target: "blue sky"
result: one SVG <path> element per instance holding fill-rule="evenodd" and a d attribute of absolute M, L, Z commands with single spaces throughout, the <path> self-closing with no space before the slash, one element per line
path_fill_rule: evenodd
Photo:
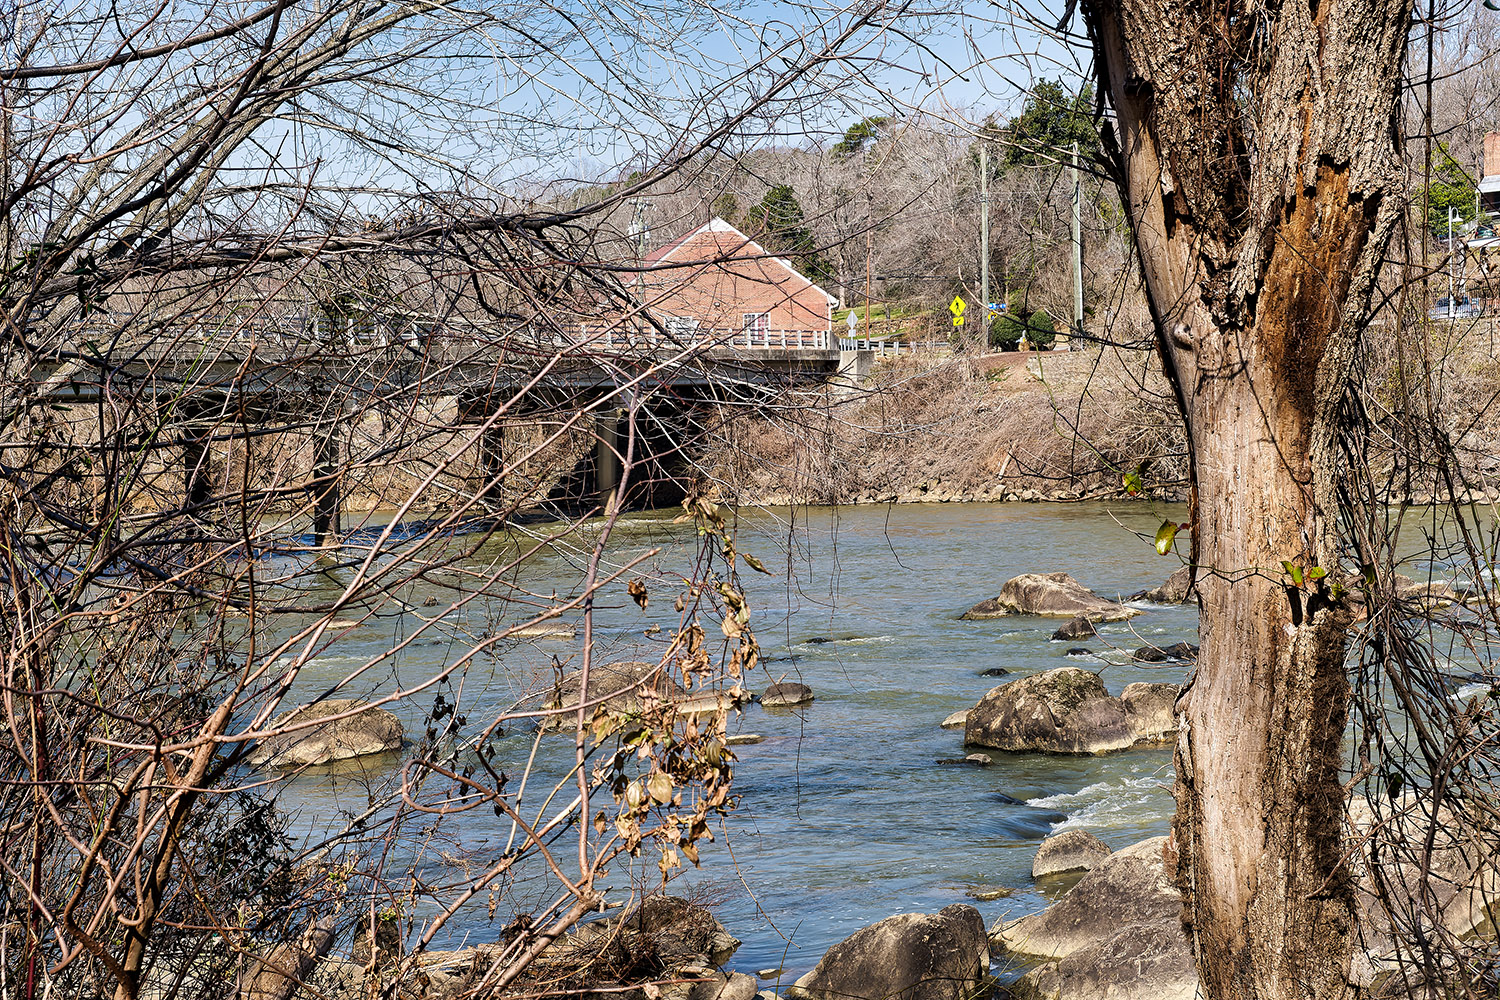
<path fill-rule="evenodd" d="M 462 190 L 471 195 L 524 196 L 546 186 L 610 179 L 654 164 L 696 142 L 769 93 L 788 68 L 827 51 L 861 12 L 882 0 L 778 2 L 766 0 L 609 0 L 454 0 L 457 5 L 382 41 L 387 46 L 410 46 L 411 57 L 371 78 L 357 78 L 299 106 L 286 108 L 237 154 L 225 179 L 251 184 L 275 175 L 299 188 L 316 162 L 315 182 L 335 187 L 385 188 L 391 195 L 360 198 L 381 215 L 406 192 Z M 875 22 L 853 32 L 817 70 L 776 91 L 773 100 L 730 130 L 719 143 L 726 152 L 833 141 L 849 124 L 869 115 L 927 114 L 959 131 L 993 113 L 1003 118 L 1019 108 L 1022 92 L 1038 77 L 1078 77 L 1081 59 L 990 2 L 940 4 L 933 0 L 911 0 L 896 17 L 883 5 Z M 169 0 L 149 27 L 99 17 L 109 0 L 71 0 L 71 22 L 101 34 L 86 38 L 61 24 L 32 64 L 109 55 L 115 30 L 132 33 L 134 44 L 151 44 L 245 15 L 259 0 Z M 238 39 L 108 72 L 86 83 L 104 95 L 123 82 L 196 77 L 205 65 L 225 75 L 254 53 Z M 105 128 L 120 135 L 157 111 L 146 105 L 121 109 Z M 169 100 L 173 89 L 149 84 L 140 91 L 153 106 Z M 443 43 L 432 47 L 430 29 L 437 27 Z M 293 7 L 291 18 L 313 10 Z"/>
<path fill-rule="evenodd" d="M 463 119 L 449 123 L 413 118 L 401 123 L 434 149 L 463 164 L 477 182 L 516 192 L 529 186 L 613 178 L 653 163 L 702 137 L 727 118 L 765 95 L 785 68 L 823 50 L 853 20 L 855 5 L 763 2 L 603 4 L 562 0 L 539 16 L 535 4 L 515 7 L 527 16 L 490 25 L 459 58 L 433 59 L 427 67 L 450 95 L 470 102 Z M 1083 57 L 1036 33 L 987 2 L 952 7 L 914 3 L 897 19 L 857 31 L 822 69 L 781 90 L 765 110 L 742 123 L 722 143 L 728 152 L 831 140 L 862 116 L 925 113 L 960 129 L 993 113 L 1003 118 L 1019 109 L 1022 91 L 1040 76 L 1077 78 Z M 350 157 L 340 169 L 358 172 L 360 158 Z M 373 175 L 368 179 L 400 187 L 395 177 Z"/>

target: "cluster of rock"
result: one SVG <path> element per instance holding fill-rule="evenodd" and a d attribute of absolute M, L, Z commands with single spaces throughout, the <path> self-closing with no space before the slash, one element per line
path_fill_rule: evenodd
<path fill-rule="evenodd" d="M 650 895 L 630 915 L 587 922 L 545 948 L 511 986 L 521 995 L 536 989 L 561 990 L 571 995 L 638 997 L 656 996 L 665 1000 L 753 1000 L 759 990 L 754 976 L 722 970 L 740 944 L 706 908 L 673 896 Z M 310 984 L 307 994 L 343 1000 L 383 994 L 382 987 L 396 986 L 388 995 L 435 1000 L 482 994 L 519 952 L 517 940 L 535 933 L 525 920 L 516 921 L 503 932 L 502 940 L 455 951 L 432 951 L 406 956 L 393 922 L 391 940 L 372 950 L 367 933 L 362 951 L 359 927 L 349 958 L 320 958 L 334 937 L 329 920 L 318 924 L 316 942 L 285 945 L 249 959 L 238 990 L 241 1000 L 288 1000 L 301 980 Z"/>
<path fill-rule="evenodd" d="M 1043 959 L 1010 988 L 1017 1000 L 1108 1000 L 1117 996 L 1149 997 L 1153 1000 L 1191 1000 L 1199 987 L 1189 943 L 1182 927 L 1182 899 L 1165 864 L 1166 837 L 1151 838 L 1114 853 L 1086 832 L 1072 831 L 1044 840 L 1032 865 L 1037 877 L 1082 869 L 1088 872 L 1047 910 L 996 924 L 989 933 L 992 946 L 1029 960 Z M 1376 809 L 1359 796 L 1350 804 L 1346 854 L 1354 870 L 1361 947 L 1353 955 L 1349 978 L 1356 987 L 1391 997 L 1424 994 L 1404 980 L 1417 939 L 1459 940 L 1488 928 L 1488 907 L 1500 885 L 1500 860 L 1478 826 L 1409 793 Z"/>
<path fill-rule="evenodd" d="M 1171 740 L 1176 731 L 1173 707 L 1180 689 L 1174 684 L 1136 683 L 1128 685 L 1118 698 L 1109 694 L 1098 674 L 1075 667 L 1065 667 L 1022 678 L 990 690 L 964 717 L 965 744 L 1018 752 L 1039 752 L 1069 754 L 1097 754 Z"/>
<path fill-rule="evenodd" d="M 1017 752 L 1097 754 L 1168 741 L 1176 734 L 1174 704 L 1181 690 L 1173 684 L 1133 683 L 1117 697 L 1109 694 L 1097 673 L 1067 666 L 994 687 L 973 708 L 953 713 L 941 722 L 944 729 L 964 728 L 966 744 Z M 969 620 L 1018 615 L 1069 618 L 1052 635 L 1053 640 L 1076 641 L 1097 635 L 1096 623 L 1123 620 L 1142 611 L 1101 597 L 1065 573 L 1023 574 L 1005 582 L 1000 594 L 973 607 L 960 617 Z M 1184 601 L 1192 598 L 1191 574 L 1186 566 L 1159 588 L 1132 596 L 1154 600 Z M 1164 647 L 1145 646 L 1132 653 L 1134 660 L 1145 662 L 1195 659 L 1199 648 L 1183 642 Z M 1068 649 L 1069 654 L 1091 654 L 1091 649 Z"/>
<path fill-rule="evenodd" d="M 280 714 L 266 727 L 270 735 L 260 741 L 245 758 L 253 766 L 283 770 L 322 765 L 399 750 L 404 744 L 403 726 L 394 714 L 355 699 L 324 699 Z M 621 661 L 592 666 L 585 691 L 580 671 L 563 676 L 544 699 L 545 728 L 561 728 L 572 724 L 581 699 L 585 707 L 598 706 L 611 713 L 638 714 L 670 704 L 678 714 L 706 714 L 742 704 L 751 696 L 740 688 L 689 694 L 657 664 L 638 661 Z M 812 689 L 803 683 L 784 681 L 770 685 L 757 699 L 766 708 L 796 707 L 814 700 Z M 739 744 L 759 742 L 761 737 L 748 733 Z"/>
<path fill-rule="evenodd" d="M 1402 970 L 1401 952 L 1410 964 L 1414 940 L 1458 940 L 1486 928 L 1493 936 L 1490 909 L 1500 889 L 1500 864 L 1488 816 L 1460 816 L 1447 806 L 1434 804 L 1429 798 L 1408 793 L 1376 804 L 1356 796 L 1349 805 L 1347 839 L 1355 877 L 1363 950 L 1356 953 L 1350 977 L 1361 987 L 1372 987 L 1380 977 Z"/>
<path fill-rule="evenodd" d="M 591 668 L 585 704 L 599 704 L 608 712 L 634 714 L 654 709 L 670 703 L 678 714 L 703 714 L 742 704 L 752 696 L 740 688 L 691 695 L 666 674 L 659 664 L 625 660 Z M 799 682 L 781 681 L 770 685 L 756 700 L 765 708 L 800 706 L 814 699 L 812 688 Z M 563 677 L 544 707 L 562 713 L 554 716 L 556 726 L 569 722 L 568 709 L 576 710 L 579 703 L 580 674 L 576 672 Z"/>

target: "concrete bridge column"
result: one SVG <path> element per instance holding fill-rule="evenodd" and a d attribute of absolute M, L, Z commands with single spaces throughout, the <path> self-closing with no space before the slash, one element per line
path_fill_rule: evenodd
<path fill-rule="evenodd" d="M 341 533 L 340 512 L 341 505 L 340 444 L 337 420 L 328 426 L 314 431 L 313 478 L 309 488 L 314 492 L 314 530 L 315 544 L 322 546 L 334 535 Z"/>
<path fill-rule="evenodd" d="M 595 470 L 596 494 L 601 504 L 609 506 L 620 482 L 622 471 L 620 456 L 625 441 L 624 424 L 627 412 L 621 408 L 600 411 L 596 417 Z"/>

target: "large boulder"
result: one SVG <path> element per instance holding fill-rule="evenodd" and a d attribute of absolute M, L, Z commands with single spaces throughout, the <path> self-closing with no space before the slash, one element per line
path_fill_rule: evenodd
<path fill-rule="evenodd" d="M 1176 736 L 1175 704 L 1181 690 L 1177 685 L 1166 683 L 1135 682 L 1126 686 L 1119 697 L 1136 733 L 1138 741 L 1153 742 L 1167 742 Z"/>
<path fill-rule="evenodd" d="M 1044 839 L 1034 856 L 1032 871 L 1034 877 L 1077 871 L 1089 871 L 1111 854 L 1111 849 L 1097 837 L 1087 831 L 1069 830 Z"/>
<path fill-rule="evenodd" d="M 1130 600 L 1141 600 L 1163 604 L 1181 604 L 1197 601 L 1197 593 L 1193 583 L 1193 567 L 1183 566 L 1171 574 L 1161 586 L 1130 595 Z"/>
<path fill-rule="evenodd" d="M 1500 891 L 1500 853 L 1490 832 L 1488 816 L 1461 816 L 1446 805 L 1435 805 L 1429 796 L 1406 793 L 1393 800 L 1383 800 L 1374 805 L 1367 799 L 1356 795 L 1348 810 L 1348 855 L 1355 875 L 1364 950 L 1362 966 L 1372 975 L 1398 967 L 1398 950 L 1411 954 L 1411 943 L 1423 937 L 1461 938 L 1482 927 L 1488 919 L 1488 909 Z"/>
<path fill-rule="evenodd" d="M 988 968 L 988 945 L 982 918 L 975 908 L 966 904 L 953 904 L 934 914 L 906 914 L 894 916 L 862 929 L 829 950 L 812 971 L 798 979 L 786 995 L 807 1000 L 960 1000 L 976 993 Z"/>
<path fill-rule="evenodd" d="M 1194 1000 L 1198 991 L 1198 981 L 1189 945 L 1176 922 L 1129 925 L 1105 939 L 1027 973 L 1012 993 L 1023 1000 L 1117 1000 L 1134 997 L 1143 1000 Z"/>
<path fill-rule="evenodd" d="M 1093 622 L 1116 621 L 1130 617 L 1141 612 L 1100 597 L 1066 573 L 1025 574 L 1012 578 L 1003 585 L 1000 595 L 976 605 L 963 615 L 962 619 L 984 619 L 1016 614 L 1071 618 L 1082 616 Z"/>
<path fill-rule="evenodd" d="M 761 695 L 761 703 L 763 707 L 790 707 L 805 704 L 815 700 L 811 687 L 798 682 L 782 681 L 769 686 Z"/>
<path fill-rule="evenodd" d="M 240 1000 L 289 1000 L 307 979 L 320 959 L 331 947 L 335 939 L 335 923 L 333 917 L 323 917 L 307 928 L 299 938 L 274 945 L 249 955 L 239 975 L 237 993 Z"/>
<path fill-rule="evenodd" d="M 1125 689 L 1130 698 L 1110 696 L 1098 674 L 1076 667 L 1064 667 L 1019 679 L 992 689 L 970 712 L 965 723 L 965 743 L 1010 751 L 1035 751 L 1072 754 L 1097 754 L 1169 739 L 1174 731 L 1170 707 L 1178 689 L 1173 685 L 1133 684 Z M 1167 705 L 1164 725 L 1161 705 Z"/>
<path fill-rule="evenodd" d="M 402 725 L 396 716 L 386 710 L 370 707 L 355 699 L 328 699 L 284 713 L 273 720 L 268 728 L 278 733 L 262 740 L 246 759 L 251 765 L 278 768 L 290 768 L 327 763 L 400 749 L 403 741 Z"/>
<path fill-rule="evenodd" d="M 990 932 L 990 942 L 1011 952 L 1048 958 L 1062 959 L 1086 947 L 1101 944 L 1123 928 L 1135 925 L 1179 924 L 1183 899 L 1166 875 L 1162 853 L 1166 838 L 1157 836 L 1110 854 L 1079 880 L 1059 901 L 1044 911 L 1000 924 Z"/>
<path fill-rule="evenodd" d="M 1134 844 L 1103 859 L 1056 903 L 1045 911 L 999 925 L 991 933 L 991 942 L 1012 952 L 1054 959 L 1024 976 L 1014 992 L 1031 1000 L 1112 1000 L 1119 997 L 1140 997 L 1155 1000 L 1192 1000 L 1198 985 L 1189 945 L 1180 923 L 1182 898 L 1166 874 L 1163 856 L 1164 836 Z"/>
<path fill-rule="evenodd" d="M 680 700 L 686 692 L 657 664 L 638 661 L 621 661 L 590 666 L 585 705 L 601 707 L 605 712 L 631 715 L 644 713 L 660 706 L 663 702 Z M 551 726 L 571 725 L 575 718 L 567 710 L 576 711 L 580 701 L 581 672 L 573 672 L 563 677 L 545 699 L 544 709 L 565 711 L 549 716 L 547 724 Z"/>

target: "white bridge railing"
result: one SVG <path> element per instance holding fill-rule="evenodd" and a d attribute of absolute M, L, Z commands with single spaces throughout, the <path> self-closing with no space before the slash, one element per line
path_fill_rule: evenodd
<path fill-rule="evenodd" d="M 568 347 L 588 349 L 724 350 L 830 350 L 836 342 L 828 329 L 702 329 L 684 330 L 628 329 L 613 323 L 583 323 L 561 328 L 541 328 L 525 323 L 486 322 L 419 315 L 364 315 L 340 317 L 316 313 L 262 311 L 211 315 L 98 314 L 66 331 L 64 339 L 80 344 L 88 342 L 111 343 L 125 330 L 133 342 L 144 336 L 165 346 L 184 341 L 253 343 L 282 348 L 310 347 L 437 346 L 497 345 L 545 349 Z"/>
<path fill-rule="evenodd" d="M 625 345 L 639 347 L 655 346 L 706 349 L 829 350 L 831 336 L 828 330 L 806 329 L 778 329 L 709 330 L 697 329 L 688 334 L 661 333 L 655 330 L 632 331 L 615 328 L 603 328 L 598 335 L 606 347 Z M 589 328 L 585 326 L 581 335 L 587 340 Z"/>
<path fill-rule="evenodd" d="M 873 351 L 882 355 L 898 355 L 902 353 L 912 353 L 915 345 L 909 342 L 893 338 L 889 339 L 861 338 L 846 338 L 840 337 L 838 341 L 838 348 L 842 351 Z"/>

